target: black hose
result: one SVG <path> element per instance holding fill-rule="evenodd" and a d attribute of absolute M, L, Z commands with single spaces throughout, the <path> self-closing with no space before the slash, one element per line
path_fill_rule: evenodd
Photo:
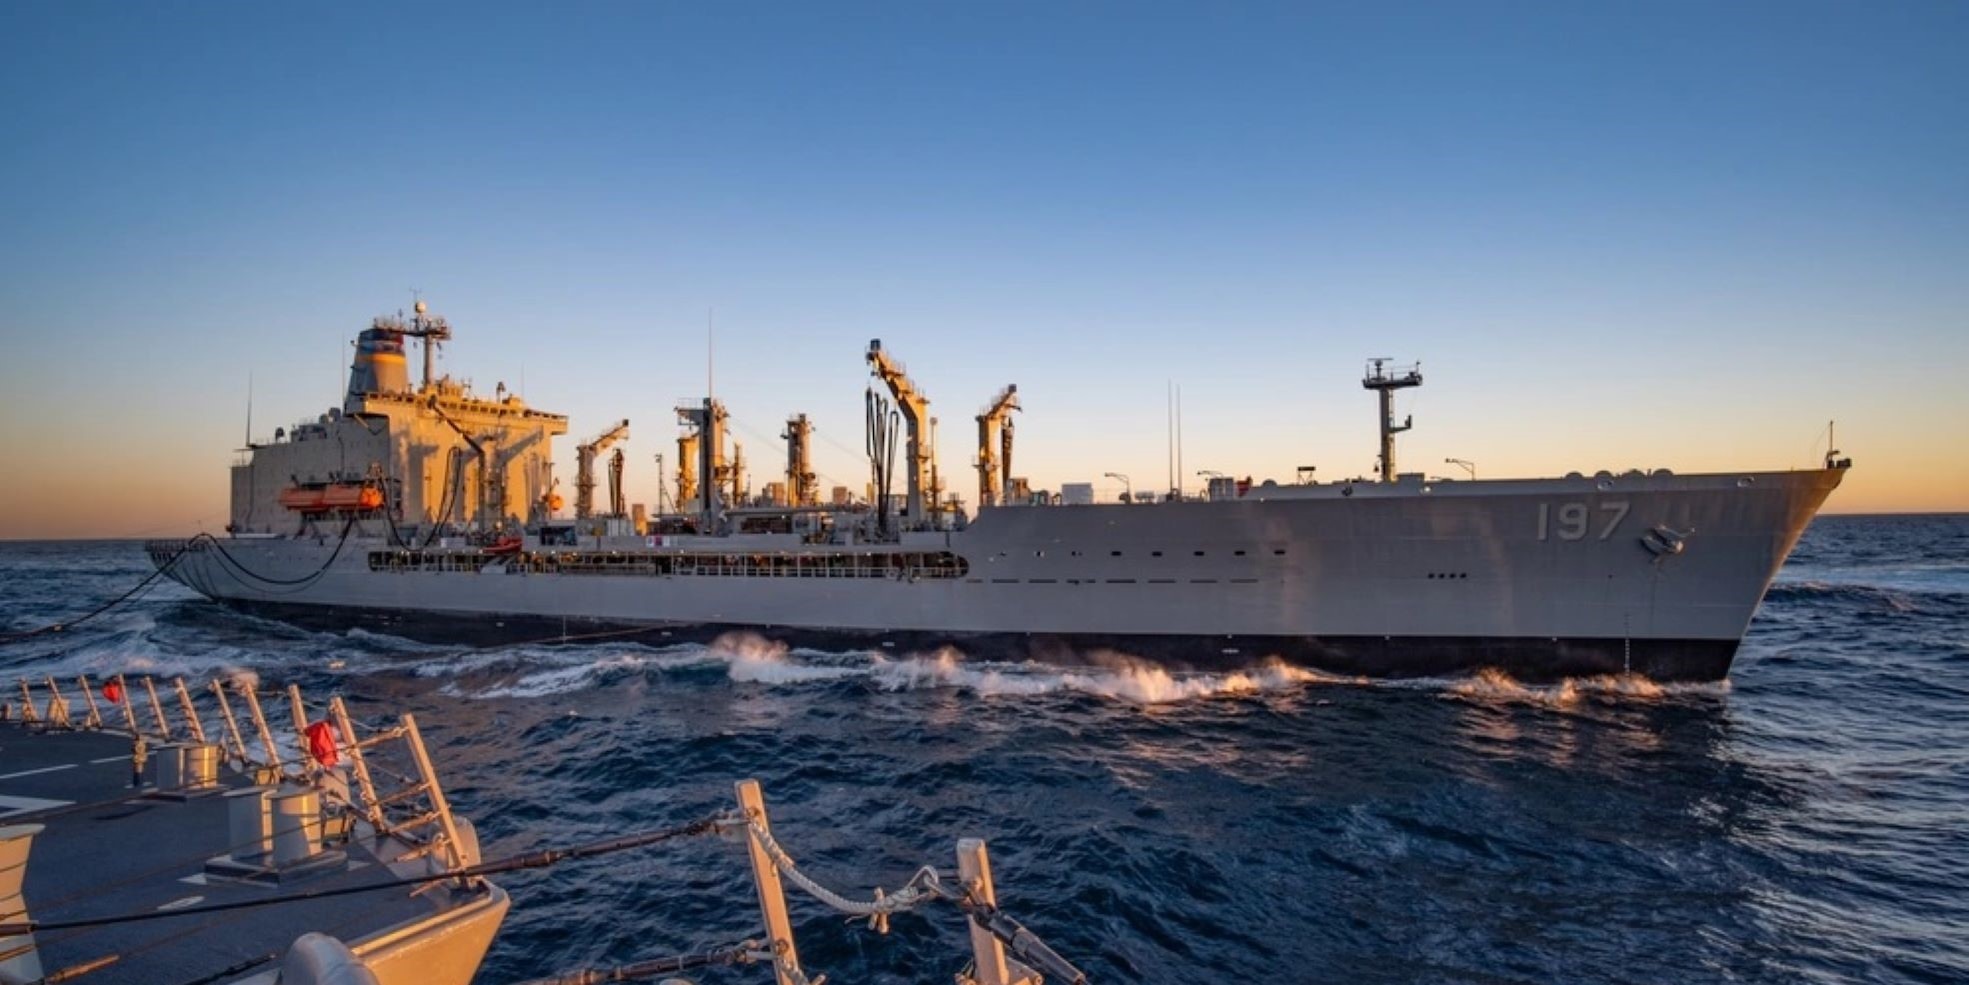
<path fill-rule="evenodd" d="M 275 578 L 261 575 L 246 567 L 229 553 L 218 539 L 208 534 L 201 534 L 190 543 L 208 542 L 232 569 L 260 583 L 276 586 L 306 586 L 318 581 L 330 568 L 346 544 L 356 520 L 350 516 L 341 532 L 335 550 L 319 569 L 308 575 L 292 579 Z"/>
<path fill-rule="evenodd" d="M 129 591 L 85 614 L 74 619 L 53 623 L 27 631 L 0 635 L 0 644 L 7 644 L 21 641 L 48 633 L 60 632 L 100 616 L 136 596 L 168 571 L 190 548 L 191 543 L 197 543 L 195 539 L 181 548 Z"/>

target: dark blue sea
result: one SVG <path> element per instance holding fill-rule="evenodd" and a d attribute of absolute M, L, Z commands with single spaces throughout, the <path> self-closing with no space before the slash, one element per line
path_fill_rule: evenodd
<path fill-rule="evenodd" d="M 297 682 L 313 697 L 342 692 L 360 718 L 416 712 L 457 809 L 476 819 L 488 857 L 693 820 L 729 805 L 734 779 L 762 780 L 776 833 L 809 872 L 841 888 L 896 887 L 925 862 L 948 868 L 959 836 L 987 839 L 1003 906 L 1100 982 L 1969 982 L 1969 516 L 1821 518 L 1813 526 L 1763 603 L 1727 684 L 1685 687 L 1614 678 L 1528 688 L 1500 676 L 1380 683 L 1330 679 L 1256 664 L 1245 674 L 1171 677 L 1109 657 L 1081 668 L 965 662 L 959 655 L 790 652 L 757 637 L 666 649 L 609 643 L 464 650 L 357 632 L 321 635 L 232 613 L 168 583 L 73 631 L 0 648 L 0 682 L 25 674 L 255 675 L 264 686 Z M 479 979 L 498 983 L 684 951 L 759 933 L 742 845 L 702 839 L 503 877 L 515 907 Z M 900 917 L 879 937 L 795 895 L 794 914 L 803 963 L 837 982 L 945 982 L 966 963 L 964 921 L 949 908 Z M 0 627 L 16 631 L 75 614 L 132 587 L 150 570 L 137 543 L 0 544 Z M 701 981 L 770 982 L 768 969 L 704 971 Z"/>

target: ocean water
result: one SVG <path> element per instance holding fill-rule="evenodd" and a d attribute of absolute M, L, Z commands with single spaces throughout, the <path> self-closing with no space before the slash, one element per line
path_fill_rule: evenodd
<path fill-rule="evenodd" d="M 1002 906 L 1099 982 L 1969 982 L 1969 516 L 1819 519 L 1769 593 L 1727 684 L 1662 686 L 1640 679 L 1595 679 L 1531 688 L 1496 675 L 1404 682 L 1347 681 L 1257 662 L 1244 673 L 1173 677 L 1103 653 L 1076 668 L 970 662 L 954 655 L 793 652 L 756 637 L 731 637 L 714 646 L 528 645 L 469 651 L 356 632 L 324 635 L 234 614 L 167 583 L 75 630 L 0 648 L 0 682 L 45 673 L 255 674 L 264 685 L 298 683 L 313 697 L 340 691 L 360 718 L 415 711 L 456 808 L 476 820 L 487 857 L 693 820 L 729 805 L 735 779 L 761 779 L 777 835 L 808 872 L 839 888 L 897 887 L 922 863 L 950 869 L 957 837 L 987 839 Z M 679 952 L 759 933 L 742 846 L 710 838 L 501 877 L 515 907 L 478 980 L 501 982 Z M 948 907 L 899 917 L 884 937 L 792 896 L 803 963 L 837 982 L 944 982 L 967 961 L 963 919 Z M 31 628 L 122 593 L 149 571 L 137 543 L 0 544 L 0 631 Z M 704 971 L 702 981 L 771 981 L 766 968 Z"/>

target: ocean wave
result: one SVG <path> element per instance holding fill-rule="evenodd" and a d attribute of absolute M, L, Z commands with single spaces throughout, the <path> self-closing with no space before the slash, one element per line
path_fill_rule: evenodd
<path fill-rule="evenodd" d="M 1869 584 L 1837 583 L 1809 580 L 1793 582 L 1780 582 L 1772 584 L 1765 594 L 1766 604 L 1796 604 L 1819 605 L 1827 603 L 1840 603 L 1873 608 L 1881 608 L 1898 613 L 1918 612 L 1918 606 L 1909 593 Z"/>
<path fill-rule="evenodd" d="M 1453 678 L 1424 678 L 1410 683 L 1439 689 L 1448 697 L 1483 702 L 1527 704 L 1555 708 L 1570 708 L 1589 698 L 1622 701 L 1655 702 L 1680 696 L 1722 696 L 1730 691 L 1730 681 L 1704 682 L 1658 682 L 1643 675 L 1628 673 L 1568 678 L 1552 683 L 1533 684 L 1520 681 L 1496 668 L 1485 668 L 1470 675 Z"/>
<path fill-rule="evenodd" d="M 1247 669 L 1222 673 L 1177 673 L 1126 654 L 1108 651 L 1090 655 L 1094 667 L 1064 668 L 1032 663 L 972 662 L 956 649 L 947 647 L 928 654 L 891 657 L 879 653 L 839 654 L 795 651 L 753 634 L 726 634 L 708 652 L 728 661 L 728 675 L 734 682 L 773 685 L 792 685 L 860 678 L 882 691 L 896 692 L 950 687 L 985 696 L 1027 696 L 1066 693 L 1086 694 L 1138 704 L 1155 704 L 1295 689 L 1314 682 L 1343 680 L 1271 659 Z"/>

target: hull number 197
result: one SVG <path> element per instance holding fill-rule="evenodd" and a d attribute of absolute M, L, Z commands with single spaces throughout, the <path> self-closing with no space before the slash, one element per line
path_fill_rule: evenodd
<path fill-rule="evenodd" d="M 1547 541 L 1554 536 L 1563 541 L 1580 541 L 1597 532 L 1597 540 L 1608 540 L 1629 512 L 1630 504 L 1625 501 L 1608 501 L 1597 504 L 1597 509 L 1590 509 L 1586 503 L 1574 502 L 1561 504 L 1556 507 L 1549 503 L 1540 503 L 1538 510 L 1538 541 Z M 1593 515 L 1594 511 L 1600 515 L 1596 519 Z"/>

